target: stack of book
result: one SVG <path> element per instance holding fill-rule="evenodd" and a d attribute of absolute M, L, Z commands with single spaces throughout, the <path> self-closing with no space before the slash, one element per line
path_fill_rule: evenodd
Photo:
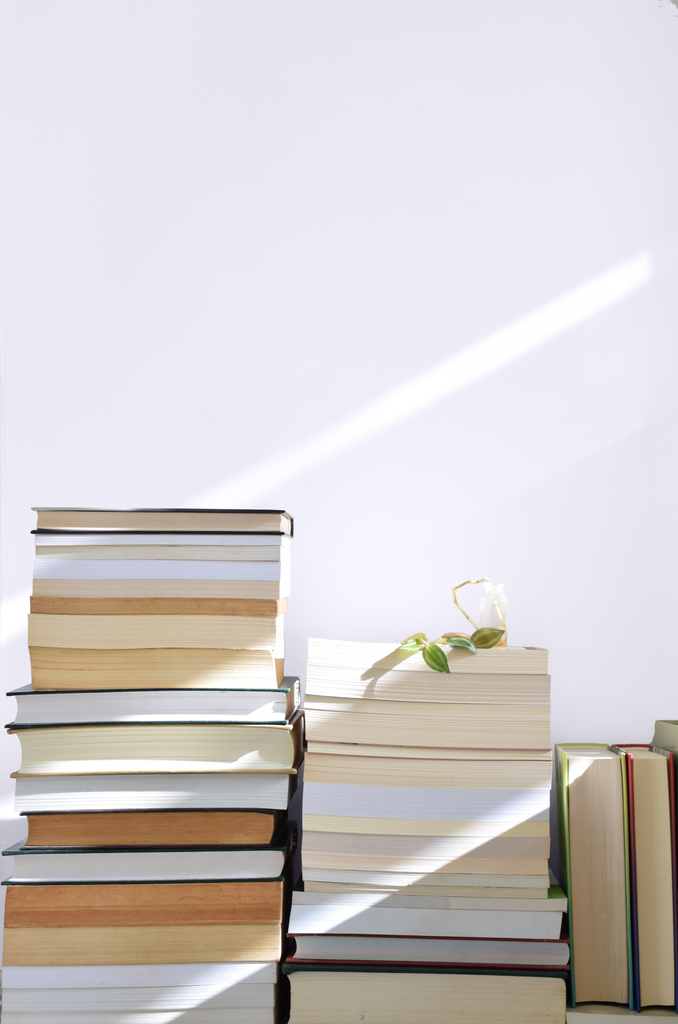
<path fill-rule="evenodd" d="M 406 1021 L 564 1022 L 568 944 L 561 930 L 567 899 L 548 877 L 549 815 L 552 762 L 550 747 L 550 687 L 546 651 L 520 648 L 448 652 L 449 674 L 432 672 L 419 654 L 408 654 L 395 645 L 311 640 L 305 708 L 307 734 L 302 847 L 303 889 L 294 892 L 288 936 L 295 942 L 284 968 L 291 982 L 291 1023 L 367 1021 L 383 1024 Z"/>
<path fill-rule="evenodd" d="M 572 1004 L 599 1002 L 625 1003 L 635 1010 L 650 1006 L 678 1007 L 678 881 L 676 869 L 676 812 L 675 757 L 678 753 L 678 722 L 657 721 L 652 745 L 565 744 L 556 746 L 561 873 L 569 898 L 569 925 L 572 942 Z"/>
<path fill-rule="evenodd" d="M 301 760 L 303 742 L 298 679 L 283 677 L 283 620 L 289 589 L 291 519 L 286 513 L 261 511 L 39 509 L 29 637 L 33 684 L 16 691 L 17 717 L 9 729 L 21 741 L 22 761 L 16 776 L 16 809 L 28 818 L 27 842 L 4 852 L 15 858 L 15 870 L 8 882 L 4 933 L 3 1024 L 80 1022 L 165 1024 L 169 1020 L 273 1024 L 293 839 L 287 812 Z"/>

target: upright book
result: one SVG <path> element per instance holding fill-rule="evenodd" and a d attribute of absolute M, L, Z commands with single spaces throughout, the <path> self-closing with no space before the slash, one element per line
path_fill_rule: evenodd
<path fill-rule="evenodd" d="M 674 773 L 671 753 L 657 753 L 645 745 L 624 744 L 613 747 L 625 760 L 628 791 L 628 802 L 633 952 L 634 1001 L 637 1011 L 646 1006 L 676 1006 L 676 970 L 674 929 L 675 907 L 675 827 L 673 787 Z"/>
<path fill-rule="evenodd" d="M 569 925 L 572 944 L 572 1003 L 594 1001 L 634 1004 L 631 965 L 631 911 L 628 851 L 628 823 L 626 815 L 626 780 L 623 758 L 603 744 L 564 744 L 556 746 L 556 774 L 558 805 L 561 881 L 569 899 Z"/>

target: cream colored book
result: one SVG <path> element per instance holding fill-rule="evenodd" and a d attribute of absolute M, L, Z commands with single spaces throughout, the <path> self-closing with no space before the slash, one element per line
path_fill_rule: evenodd
<path fill-rule="evenodd" d="M 174 532 L 132 532 L 125 530 L 37 530 L 33 532 L 36 549 L 44 546 L 55 547 L 105 547 L 156 546 L 173 547 L 178 546 L 207 547 L 216 546 L 269 548 L 274 549 L 281 548 L 290 549 L 292 542 L 291 537 L 278 534 L 244 533 Z"/>
<path fill-rule="evenodd" d="M 316 881 L 304 876 L 304 891 L 309 892 L 330 892 L 339 894 L 372 893 L 387 898 L 389 894 L 408 896 L 425 896 L 459 900 L 463 903 L 482 900 L 491 903 L 507 902 L 507 903 L 535 901 L 546 902 L 548 895 L 548 889 L 542 879 L 542 888 L 526 887 L 501 887 L 497 885 L 454 885 L 458 880 L 456 876 L 446 876 L 446 884 L 421 884 L 415 882 L 398 887 L 397 883 L 381 886 L 373 884 L 354 882 Z M 443 881 L 442 876 L 430 876 L 439 883 Z"/>
<path fill-rule="evenodd" d="M 106 650 L 53 647 L 30 647 L 30 653 L 33 689 L 103 690 L 107 689 L 204 688 L 224 689 L 254 687 L 276 689 L 282 680 L 282 660 L 275 660 L 271 651 L 228 649 L 185 649 L 175 648 L 157 649 Z"/>
<path fill-rule="evenodd" d="M 421 654 L 402 651 L 399 644 L 363 643 L 310 639 L 308 652 L 307 689 L 308 696 L 345 697 L 376 699 L 430 701 L 442 703 L 548 703 L 550 699 L 550 679 L 548 675 L 548 652 L 544 650 L 513 647 L 479 651 L 475 654 L 457 649 L 446 652 L 450 673 L 435 673 L 426 666 Z"/>
<path fill-rule="evenodd" d="M 339 972 L 316 970 L 295 970 L 290 974 L 291 996 L 291 1014 L 289 1024 L 344 1024 L 363 1021 L 367 1024 L 495 1024 L 566 1024 L 566 989 L 564 980 L 546 976 L 530 977 L 512 975 L 432 973 L 425 968 L 406 972 L 380 972 L 377 967 L 359 972 L 350 969 Z"/>
<path fill-rule="evenodd" d="M 450 861 L 445 856 L 435 857 L 399 856 L 395 854 L 371 855 L 303 850 L 302 852 L 302 872 L 305 876 L 307 869 L 329 869 L 335 871 L 349 870 L 354 871 L 421 873 L 441 875 L 472 875 L 475 879 L 490 875 L 521 876 L 530 875 L 544 877 L 548 872 L 548 857 L 527 857 L 523 858 L 497 857 L 474 857 L 469 854 Z"/>
<path fill-rule="evenodd" d="M 97 649 L 181 648 L 234 649 L 247 648 L 273 651 L 276 657 L 282 657 L 284 646 L 284 616 L 267 617 L 196 615 L 64 615 L 30 614 L 29 619 L 29 646 L 36 647 Z"/>
<path fill-rule="evenodd" d="M 438 898 L 392 896 L 383 898 L 377 893 L 344 895 L 293 891 L 288 933 L 292 935 L 322 935 L 423 936 L 445 938 L 453 936 L 480 939 L 498 938 L 512 940 L 528 939 L 558 941 L 561 935 L 563 911 L 558 909 L 558 900 L 525 901 L 526 906 L 519 910 L 508 905 L 495 910 L 471 900 L 462 901 L 472 906 L 457 905 L 462 902 Z M 526 958 L 522 963 L 533 964 L 540 962 Z M 435 957 L 440 962 L 451 961 L 444 957 Z M 569 948 L 560 951 L 566 953 L 569 961 Z M 478 963 L 488 962 L 479 958 Z"/>
<path fill-rule="evenodd" d="M 381 673 L 393 668 L 416 673 L 427 670 L 422 659 L 400 649 L 400 642 L 378 643 L 326 640 L 311 638 L 309 642 L 308 659 L 310 667 L 327 666 L 350 668 L 372 668 Z M 538 648 L 508 647 L 489 650 L 480 650 L 475 654 L 458 649 L 448 651 L 448 662 L 451 673 L 474 674 L 496 673 L 521 674 L 544 674 L 548 672 L 548 651 Z"/>
<path fill-rule="evenodd" d="M 276 961 L 281 957 L 281 927 L 275 924 L 228 924 L 224 925 L 194 925 L 107 927 L 37 927 L 4 928 L 3 965 L 42 965 L 150 964 Z"/>
<path fill-rule="evenodd" d="M 448 822 L 480 821 L 504 826 L 533 821 L 549 822 L 550 792 L 543 789 L 470 789 L 435 787 L 429 788 L 401 785 L 357 785 L 306 781 L 304 789 L 304 814 L 311 815 L 351 816 L 365 818 L 434 820 Z"/>
<path fill-rule="evenodd" d="M 426 890 L 434 887 L 410 887 L 418 892 L 397 891 L 390 893 L 377 889 L 353 891 L 357 888 L 346 885 L 315 883 L 313 889 L 295 890 L 292 901 L 297 905 L 320 906 L 324 905 L 341 906 L 367 906 L 383 908 L 417 908 L 444 910 L 509 911 L 539 913 L 566 913 L 568 908 L 568 901 L 560 887 L 552 886 L 546 898 L 496 897 L 458 897 L 436 895 Z"/>
<path fill-rule="evenodd" d="M 369 667 L 350 670 L 324 666 L 307 666 L 307 692 L 311 696 L 382 700 L 415 700 L 454 705 L 466 703 L 515 704 L 550 703 L 550 676 L 545 675 L 490 672 L 484 673 L 468 671 L 463 672 L 437 673 L 427 667 L 422 661 L 406 670 L 403 663 L 402 670 L 380 672 Z M 481 653 L 493 653 L 479 651 L 475 657 L 480 657 Z"/>
<path fill-rule="evenodd" d="M 293 521 L 290 515 L 282 510 L 180 509 L 104 509 L 35 507 L 38 530 L 128 531 L 232 533 L 255 533 L 293 535 Z"/>
<path fill-rule="evenodd" d="M 79 545 L 74 537 L 71 545 L 55 545 L 48 543 L 39 543 L 36 547 L 36 557 L 41 560 L 61 561 L 80 560 L 86 561 L 109 560 L 169 560 L 188 561 L 205 560 L 237 562 L 243 561 L 272 562 L 290 561 L 290 547 L 280 547 L 249 545 L 230 546 L 223 544 L 202 545 L 149 543 L 145 545 L 137 544 L 128 546 L 120 545 Z"/>
<path fill-rule="evenodd" d="M 412 819 L 303 814 L 303 828 L 305 832 L 369 834 L 388 836 L 440 836 L 473 837 L 474 841 L 502 836 L 520 838 L 549 837 L 549 821 L 527 821 L 516 823 L 508 821 L 451 821 L 432 819 Z"/>
<path fill-rule="evenodd" d="M 520 875 L 509 874 L 455 873 L 445 873 L 427 868 L 416 871 L 388 871 L 366 867 L 353 869 L 315 868 L 304 865 L 303 874 L 305 887 L 309 883 L 333 884 L 337 883 L 363 887 L 413 891 L 409 887 L 416 886 L 433 894 L 436 888 L 441 895 L 484 895 L 488 894 L 507 897 L 512 893 L 529 898 L 529 893 L 533 891 L 535 898 L 547 898 L 551 878 L 547 872 L 536 874 L 528 873 Z"/>
<path fill-rule="evenodd" d="M 33 579 L 33 593 L 34 597 L 87 599 L 112 598 L 148 598 L 278 600 L 289 596 L 290 590 L 289 579 L 268 581 L 262 580 L 195 580 L 111 579 L 107 580 L 89 579 Z"/>
<path fill-rule="evenodd" d="M 449 746 L 439 747 L 401 746 L 385 744 L 379 745 L 351 742 L 339 743 L 312 741 L 307 742 L 308 753 L 341 757 L 360 757 L 377 758 L 437 760 L 491 761 L 505 762 L 512 761 L 527 761 L 547 763 L 550 771 L 552 763 L 552 752 L 550 748 L 519 749 L 492 748 L 457 748 Z M 431 770 L 437 770 L 436 765 L 432 765 Z"/>
<path fill-rule="evenodd" d="M 286 771 L 297 765 L 301 752 L 303 715 L 298 713 L 289 725 L 195 724 L 133 724 L 60 726 L 51 728 L 29 727 L 9 730 L 20 739 L 22 751 L 21 776 L 50 775 L 197 772 L 227 772 Z"/>
<path fill-rule="evenodd" d="M 305 704 L 309 742 L 377 743 L 443 747 L 503 748 L 508 747 L 544 749 L 550 745 L 550 710 L 548 704 L 526 705 L 485 705 L 459 704 L 447 712 L 438 705 L 415 702 L 311 697 L 307 696 Z"/>
<path fill-rule="evenodd" d="M 557 774 L 561 877 L 570 901 L 570 933 L 572 941 L 572 968 L 576 1002 L 629 1002 L 629 952 L 627 938 L 627 897 L 625 819 L 625 768 L 622 756 L 605 745 L 565 744 L 555 747 Z"/>
<path fill-rule="evenodd" d="M 411 835 L 323 832 L 310 830 L 303 835 L 302 853 L 304 858 L 308 855 L 326 854 L 342 858 L 346 856 L 404 859 L 433 859 L 445 862 L 495 859 L 518 860 L 548 858 L 550 851 L 550 840 L 548 835 L 540 837 L 517 837 L 499 833 L 482 837 L 465 834 L 445 834 L 436 836 L 416 834 Z M 467 866 L 465 870 L 473 870 Z"/>
<path fill-rule="evenodd" d="M 629 800 L 629 825 L 635 845 L 632 855 L 632 871 L 635 875 L 637 908 L 637 952 L 640 982 L 639 1001 L 641 1006 L 665 1005 L 673 1007 L 675 999 L 672 845 L 672 829 L 669 773 L 671 769 L 668 758 L 662 754 L 639 747 L 620 747 L 626 757 L 633 800 Z"/>
<path fill-rule="evenodd" d="M 404 779 L 409 787 L 429 787 L 495 789 L 551 789 L 552 762 L 543 760 L 468 760 L 460 756 L 455 759 L 432 758 L 363 756 L 355 752 L 349 755 L 307 752 L 305 760 L 305 780 L 309 782 L 367 785 L 401 785 Z"/>

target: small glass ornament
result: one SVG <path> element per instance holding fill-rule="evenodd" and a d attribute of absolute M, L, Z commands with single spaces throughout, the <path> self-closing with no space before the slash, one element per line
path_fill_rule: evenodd
<path fill-rule="evenodd" d="M 488 581 L 484 581 L 484 592 L 481 596 L 480 605 L 480 627 L 491 627 L 505 630 L 504 635 L 498 643 L 496 647 L 507 647 L 506 625 L 507 607 L 507 596 L 504 592 L 504 583 L 495 583 Z"/>

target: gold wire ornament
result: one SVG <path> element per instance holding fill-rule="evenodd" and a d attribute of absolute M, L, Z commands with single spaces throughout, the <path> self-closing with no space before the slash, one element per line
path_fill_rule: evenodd
<path fill-rule="evenodd" d="M 453 601 L 456 606 L 475 630 L 478 628 L 471 618 L 458 602 L 456 591 L 469 584 L 474 585 L 482 583 L 488 583 L 496 585 L 486 577 L 482 577 L 476 581 L 470 580 L 465 581 L 457 586 L 453 587 Z M 506 625 L 500 609 L 496 597 L 493 602 L 499 620 L 504 631 L 506 630 Z"/>

